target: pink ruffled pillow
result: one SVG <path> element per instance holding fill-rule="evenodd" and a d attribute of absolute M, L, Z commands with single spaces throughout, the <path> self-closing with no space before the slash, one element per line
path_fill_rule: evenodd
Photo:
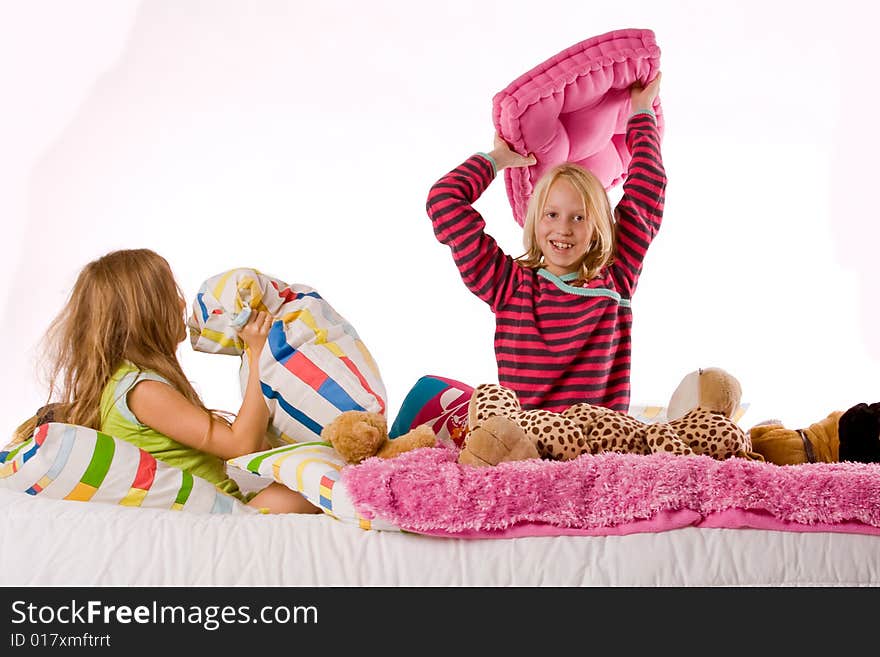
<path fill-rule="evenodd" d="M 608 190 L 624 179 L 631 156 L 625 144 L 625 130 L 630 111 L 629 87 L 636 81 L 648 83 L 659 70 L 660 51 L 652 31 L 643 29 L 622 29 L 593 37 L 568 48 L 516 79 L 493 97 L 493 120 L 497 131 L 516 152 L 536 155 L 537 164 L 530 167 L 505 169 L 506 188 L 516 221 L 523 226 L 528 202 L 535 183 L 545 171 L 564 161 L 576 162 L 593 172 Z M 663 133 L 663 119 L 659 99 L 653 105 L 661 138 Z"/>

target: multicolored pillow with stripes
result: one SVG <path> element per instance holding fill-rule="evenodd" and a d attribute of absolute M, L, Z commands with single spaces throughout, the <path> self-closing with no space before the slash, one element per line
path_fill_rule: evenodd
<path fill-rule="evenodd" d="M 346 488 L 340 480 L 342 469 L 348 465 L 327 441 L 313 441 L 281 446 L 265 451 L 236 457 L 228 461 L 228 465 L 255 474 L 272 479 L 300 493 L 313 504 L 329 515 L 347 523 L 355 524 L 364 529 L 400 531 L 398 527 L 378 519 L 369 520 L 358 514 Z"/>
<path fill-rule="evenodd" d="M 454 443 L 457 447 L 461 447 L 467 434 L 468 410 L 470 399 L 473 393 L 473 388 L 459 381 L 434 375 L 425 375 L 418 379 L 406 396 L 396 417 L 389 431 L 389 435 L 392 439 L 405 434 L 419 425 L 428 424 L 441 441 Z"/>
<path fill-rule="evenodd" d="M 104 503 L 124 506 L 158 508 L 203 513 L 258 513 L 237 499 L 219 490 L 208 481 L 160 461 L 132 444 L 87 427 L 54 422 L 39 425 L 29 440 L 0 449 L 0 487 L 46 498 Z"/>
<path fill-rule="evenodd" d="M 344 411 L 353 410 L 386 413 L 386 391 L 376 363 L 353 327 L 314 289 L 305 285 L 289 284 L 253 269 L 239 268 L 209 278 L 202 285 L 193 303 L 193 313 L 188 322 L 192 347 L 201 352 L 242 355 L 244 345 L 237 332 L 253 311 L 267 311 L 276 318 L 261 356 L 260 371 L 262 390 L 270 411 L 269 440 L 274 446 L 319 440 L 322 429 Z M 247 359 L 242 357 L 241 378 L 242 391 L 247 378 Z"/>

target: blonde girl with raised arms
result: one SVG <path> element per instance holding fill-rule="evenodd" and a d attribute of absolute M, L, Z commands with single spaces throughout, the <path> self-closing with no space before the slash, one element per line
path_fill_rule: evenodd
<path fill-rule="evenodd" d="M 515 153 L 497 134 L 492 152 L 475 154 L 432 186 L 426 205 L 437 239 L 450 248 L 464 285 L 490 306 L 496 317 L 495 347 L 499 384 L 515 392 L 523 409 L 542 409 L 560 412 L 573 405 L 584 402 L 626 412 L 630 402 L 630 379 L 632 312 L 630 302 L 637 285 L 645 254 L 660 225 L 664 206 L 666 179 L 660 152 L 660 141 L 652 105 L 659 91 L 660 73 L 648 85 L 633 85 L 630 94 L 632 112 L 626 126 L 626 142 L 632 156 L 619 204 L 612 211 L 606 191 L 592 172 L 569 162 L 550 169 L 536 184 L 528 205 L 523 235 L 526 254 L 516 259 L 506 255 L 485 229 L 485 221 L 472 206 L 503 168 L 535 165 L 535 156 Z"/>

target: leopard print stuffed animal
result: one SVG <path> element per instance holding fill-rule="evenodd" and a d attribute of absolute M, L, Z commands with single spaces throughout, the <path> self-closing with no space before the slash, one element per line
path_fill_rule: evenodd
<path fill-rule="evenodd" d="M 481 384 L 475 389 L 469 405 L 469 432 L 459 458 L 459 463 L 474 465 L 494 465 L 500 462 L 528 458 L 567 460 L 576 458 L 582 454 L 597 454 L 608 451 L 641 454 L 645 455 L 657 452 L 688 456 L 704 454 L 716 459 L 726 459 L 734 456 L 758 460 L 764 459 L 752 450 L 750 438 L 740 427 L 722 412 L 700 407 L 692 410 L 679 419 L 664 423 L 646 424 L 628 415 L 602 407 L 583 403 L 575 405 L 560 413 L 543 410 L 523 410 L 514 392 L 498 384 Z"/>

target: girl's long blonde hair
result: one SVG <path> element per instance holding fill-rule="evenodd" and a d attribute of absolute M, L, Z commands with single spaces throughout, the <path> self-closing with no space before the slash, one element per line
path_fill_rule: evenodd
<path fill-rule="evenodd" d="M 166 379 L 193 404 L 214 416 L 219 415 L 207 409 L 184 374 L 176 355 L 177 346 L 186 336 L 183 312 L 184 298 L 167 261 L 152 250 L 137 249 L 114 251 L 86 265 L 80 273 L 66 304 L 50 325 L 44 339 L 49 366 L 49 402 L 53 402 L 54 420 L 99 429 L 101 424 L 100 405 L 103 390 L 116 370 L 127 360 L 140 369 L 154 371 Z M 39 413 L 16 429 L 16 440 L 26 439 L 41 420 Z"/>
<path fill-rule="evenodd" d="M 606 191 L 600 181 L 588 170 L 574 163 L 563 163 L 547 171 L 537 182 L 528 203 L 523 229 L 523 242 L 526 252 L 516 260 L 529 268 L 544 266 L 544 256 L 539 247 L 536 234 L 537 223 L 542 213 L 551 185 L 558 179 L 567 180 L 580 194 L 584 201 L 586 218 L 593 223 L 593 233 L 590 246 L 581 265 L 580 278 L 585 281 L 592 279 L 613 262 L 616 238 L 614 219 Z"/>

